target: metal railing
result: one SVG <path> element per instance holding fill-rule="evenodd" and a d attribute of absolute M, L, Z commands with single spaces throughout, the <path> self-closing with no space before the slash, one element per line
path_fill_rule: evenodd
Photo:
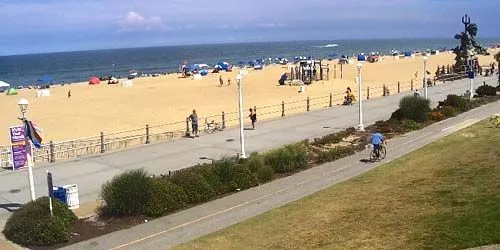
<path fill-rule="evenodd" d="M 123 131 L 108 133 L 101 132 L 99 135 L 95 136 L 60 142 L 50 142 L 42 145 L 42 148 L 34 149 L 33 158 L 35 163 L 50 163 L 104 153 L 122 150 L 150 143 L 161 142 L 172 140 L 190 135 L 190 125 L 188 120 L 184 121 L 157 125 L 152 126 L 146 125 L 144 127 Z M 345 93 L 329 93 L 328 95 L 313 97 L 306 97 L 305 99 L 287 102 L 283 101 L 279 104 L 264 106 L 254 106 L 258 115 L 258 120 L 266 120 L 320 109 L 329 108 L 343 103 L 344 99 Z M 423 87 L 423 83 L 415 84 L 413 80 L 406 82 L 399 82 L 392 84 L 385 84 L 380 87 L 367 87 L 364 91 L 364 99 L 370 99 L 376 97 L 380 97 L 412 90 Z M 205 120 L 221 123 L 224 128 L 239 125 L 238 111 L 229 113 L 221 112 L 221 114 L 204 117 L 199 117 L 200 125 L 199 131 L 203 133 L 203 123 Z M 9 146 L 0 146 L 0 162 L 3 167 L 8 167 L 11 162 L 10 158 L 11 150 Z M 358 98 L 357 90 L 353 90 L 353 94 Z M 434 80 L 434 86 L 438 82 Z M 444 81 L 440 78 L 439 82 Z"/>

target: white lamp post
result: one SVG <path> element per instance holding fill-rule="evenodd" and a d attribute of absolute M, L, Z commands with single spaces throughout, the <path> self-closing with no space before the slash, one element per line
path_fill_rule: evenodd
<path fill-rule="evenodd" d="M 470 97 L 471 101 L 473 97 L 474 81 L 474 69 L 473 56 L 469 56 L 469 71 L 470 77 L 469 75 L 470 85 Z"/>
<path fill-rule="evenodd" d="M 31 145 L 29 140 L 25 135 L 25 140 L 26 156 L 28 164 L 28 175 L 29 179 L 30 191 L 32 201 L 34 201 L 36 198 L 34 186 L 33 169 L 32 171 L 33 163 L 31 156 Z M 26 119 L 26 116 L 27 108 L 29 104 L 28 100 L 27 100 L 23 98 L 18 103 L 22 115 L 22 119 L 23 123 Z"/>
<path fill-rule="evenodd" d="M 424 56 L 424 68 L 423 77 L 424 91 L 424 95 L 425 99 L 428 99 L 428 93 L 427 76 L 427 65 L 428 57 L 426 56 Z"/>
<path fill-rule="evenodd" d="M 240 140 L 240 147 L 241 151 L 239 157 L 241 159 L 246 159 L 247 157 L 245 151 L 244 133 L 243 120 L 243 106 L 242 87 L 242 82 L 243 76 L 241 72 L 236 77 L 238 87 L 239 103 L 239 110 Z"/>
<path fill-rule="evenodd" d="M 363 66 L 362 62 L 357 64 L 358 74 L 358 81 L 359 103 L 359 121 L 358 130 L 360 131 L 364 131 L 363 119 L 362 102 L 362 97 L 363 99 L 362 92 L 362 82 L 361 73 L 361 69 Z"/>

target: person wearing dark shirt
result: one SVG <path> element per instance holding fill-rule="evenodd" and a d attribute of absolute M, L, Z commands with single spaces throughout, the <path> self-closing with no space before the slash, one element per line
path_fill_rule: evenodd
<path fill-rule="evenodd" d="M 192 127 L 193 137 L 199 137 L 198 132 L 198 117 L 196 111 L 197 110 L 193 110 L 192 114 L 187 118 L 191 121 Z"/>

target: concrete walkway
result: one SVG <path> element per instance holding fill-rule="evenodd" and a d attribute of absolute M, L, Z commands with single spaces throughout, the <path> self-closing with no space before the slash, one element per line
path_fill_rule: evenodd
<path fill-rule="evenodd" d="M 96 203 L 101 185 L 115 175 L 130 169 L 144 168 L 154 174 L 166 173 L 170 170 L 184 168 L 204 161 L 199 158 L 217 159 L 225 155 L 235 155 L 239 150 L 238 138 L 239 134 L 237 129 L 231 129 L 194 139 L 184 139 L 151 145 L 124 151 L 104 154 L 92 157 L 38 167 L 34 169 L 35 185 L 38 197 L 46 195 L 46 185 L 45 170 L 49 170 L 53 173 L 55 185 L 66 184 L 78 184 L 81 207 L 90 207 L 89 211 L 80 211 L 81 216 L 92 212 L 92 206 L 87 205 Z M 259 123 L 257 129 L 246 131 L 247 152 L 262 151 L 281 145 L 302 140 L 308 138 L 312 138 L 335 132 L 351 126 L 356 126 L 358 122 L 358 111 L 357 106 L 341 106 Z M 11 172 L 7 171 L 0 173 L 0 209 L 0 227 L 2 228 L 11 211 L 30 200 L 27 171 Z M 393 111 L 397 108 L 399 100 L 405 93 L 369 100 L 364 102 L 365 125 L 371 124 L 378 120 L 387 119 Z M 436 101 L 444 99 L 446 95 L 451 93 L 458 94 L 463 93 L 468 85 L 468 80 L 462 80 L 443 84 L 429 89 L 429 97 Z M 497 84 L 495 78 L 476 79 L 477 87 L 484 81 L 493 85 Z"/>
<path fill-rule="evenodd" d="M 389 162 L 450 134 L 460 130 L 484 119 L 500 111 L 500 102 L 495 102 L 425 128 L 393 139 L 388 144 L 388 154 L 386 160 L 380 163 L 371 164 L 360 161 L 369 157 L 369 149 L 355 155 L 316 167 L 279 180 L 250 189 L 161 218 L 137 226 L 130 229 L 112 233 L 104 236 L 64 248 L 65 249 L 166 249 L 219 230 L 307 196 L 340 182 L 370 170 L 382 164 Z"/>

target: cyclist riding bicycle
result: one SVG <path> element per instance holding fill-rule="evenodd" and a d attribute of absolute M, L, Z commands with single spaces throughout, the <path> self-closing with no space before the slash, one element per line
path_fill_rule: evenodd
<path fill-rule="evenodd" d="M 385 139 L 384 140 L 384 136 L 377 130 L 372 136 L 371 140 L 371 144 L 372 144 L 377 157 L 380 157 L 380 152 L 381 144 L 383 144 Z"/>

